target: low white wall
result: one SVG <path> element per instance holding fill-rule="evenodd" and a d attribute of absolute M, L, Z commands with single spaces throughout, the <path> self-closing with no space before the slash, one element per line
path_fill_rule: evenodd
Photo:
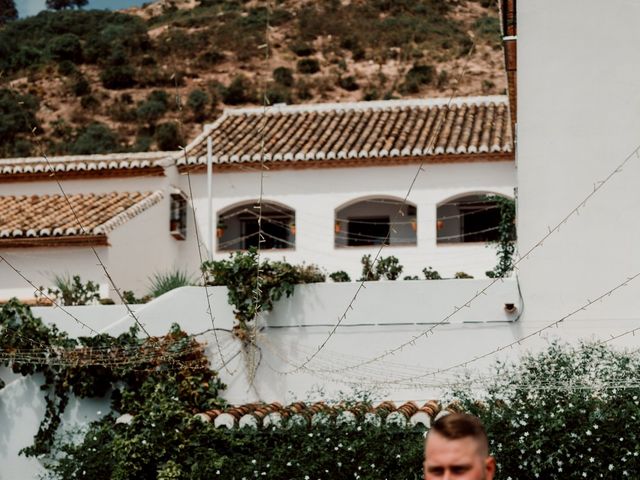
<path fill-rule="evenodd" d="M 497 358 L 514 360 L 524 351 L 542 349 L 554 338 L 574 343 L 581 339 L 604 339 L 638 325 L 638 318 L 593 317 L 584 312 L 539 335 L 535 333 L 580 306 L 568 304 L 552 316 L 542 319 L 516 319 L 519 315 L 507 316 L 503 310 L 504 303 L 515 303 L 521 313 L 527 306 L 520 303 L 516 282 L 512 279 L 496 283 L 468 307 L 463 305 L 488 284 L 489 280 L 367 282 L 344 320 L 318 355 L 304 369 L 297 369 L 325 341 L 358 288 L 357 283 L 304 285 L 297 287 L 293 297 L 279 301 L 271 314 L 266 316 L 258 332 L 255 358 L 246 357 L 239 341 L 228 332 L 234 324 L 233 308 L 228 304 L 226 287 L 186 287 L 172 291 L 148 304 L 135 307 L 137 317 L 152 335 L 162 335 L 174 321 L 191 334 L 207 331 L 214 325 L 217 329 L 217 341 L 211 330 L 198 338 L 208 343 L 207 352 L 228 388 L 222 395 L 231 403 L 240 404 L 255 400 L 289 402 L 296 400 L 333 399 L 355 387 L 371 391 L 375 399 L 410 400 L 419 401 L 438 397 L 446 386 L 466 370 L 460 368 L 431 377 L 427 373 L 468 361 L 502 346 L 514 343 L 513 347 L 469 365 L 470 370 L 486 372 Z M 17 377 L 0 372 L 9 385 L 0 392 L 0 479 L 33 478 L 41 469 L 37 461 L 18 456 L 18 451 L 29 444 L 37 429 L 44 407 L 38 379 Z M 74 307 L 72 313 L 96 329 L 116 335 L 127 330 L 133 322 L 120 305 L 99 307 Z M 66 426 L 87 422 L 106 412 L 106 401 L 84 401 L 70 405 Z M 74 330 L 58 308 L 39 308 L 34 311 L 46 322 L 53 322 L 74 334 L 84 334 L 79 327 Z M 258 363 L 254 383 L 248 381 L 245 360 Z M 612 343 L 617 346 L 633 346 L 636 338 L 629 336 Z M 437 325 L 457 306 L 462 308 L 446 324 Z M 211 301 L 213 321 L 208 312 L 207 293 Z M 367 363 L 369 359 L 382 355 L 382 361 Z M 221 367 L 220 351 L 228 365 Z M 518 340 L 528 335 L 532 337 L 518 344 Z M 404 343 L 404 348 L 385 355 Z M 432 334 L 419 336 L 432 329 Z"/>

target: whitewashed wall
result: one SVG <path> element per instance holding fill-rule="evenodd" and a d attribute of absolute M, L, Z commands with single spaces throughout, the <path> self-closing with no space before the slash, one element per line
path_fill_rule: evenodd
<path fill-rule="evenodd" d="M 199 260 L 193 227 L 193 213 L 189 209 L 187 223 L 189 230 L 186 241 L 178 241 L 169 234 L 170 194 L 173 188 L 178 187 L 182 180 L 177 173 L 175 167 L 167 168 L 165 177 L 135 177 L 80 180 L 60 180 L 66 194 L 84 193 L 141 192 L 164 191 L 164 197 L 161 201 L 109 233 L 109 246 L 95 248 L 118 288 L 122 290 L 131 290 L 139 296 L 148 293 L 151 276 L 155 273 L 163 273 L 180 268 L 196 278 L 199 271 Z M 89 280 L 99 283 L 101 296 L 119 300 L 91 249 L 87 247 L 44 247 L 34 248 L 6 249 L 1 253 L 37 286 L 51 287 L 54 274 L 71 276 L 79 274 L 84 282 Z M 5 300 L 14 296 L 24 299 L 33 298 L 33 288 L 16 274 L 8 265 L 0 262 L 0 300 Z M 55 182 L 8 183 L 2 187 L 2 195 L 60 194 L 60 189 Z"/>
<path fill-rule="evenodd" d="M 518 2 L 518 132 L 519 246 L 521 253 L 531 247 L 583 199 L 640 144 L 640 64 L 638 60 L 640 2 L 618 0 L 605 4 L 592 0 Z M 572 309 L 601 294 L 640 270 L 640 224 L 637 220 L 640 216 L 640 158 L 634 155 L 620 174 L 616 175 L 564 225 L 520 266 L 520 276 L 527 309 L 524 321 L 549 319 Z M 614 327 L 616 318 L 640 319 L 640 278 L 610 298 L 593 306 L 585 315 L 610 325 L 612 334 L 619 333 Z"/>
<path fill-rule="evenodd" d="M 359 278 L 361 271 L 360 258 L 366 254 L 375 254 L 378 247 L 358 247 L 338 248 L 334 247 L 334 225 L 336 209 L 355 199 L 376 196 L 391 196 L 403 199 L 418 168 L 418 164 L 405 166 L 265 171 L 263 199 L 285 204 L 296 211 L 296 248 L 266 251 L 263 256 L 274 259 L 286 258 L 291 263 L 315 263 L 329 271 L 346 270 L 353 279 Z M 436 245 L 436 206 L 446 200 L 462 193 L 491 192 L 512 196 L 515 185 L 515 168 L 513 162 L 480 163 L 425 165 L 409 198 L 417 207 L 417 246 L 390 246 L 383 249 L 383 256 L 396 255 L 405 268 L 403 275 L 421 275 L 423 267 L 432 266 L 445 276 L 452 276 L 460 270 L 479 278 L 496 264 L 495 249 L 482 244 Z M 260 190 L 260 173 L 245 172 L 215 173 L 213 177 L 213 213 L 217 212 L 242 202 L 256 200 Z M 191 179 L 201 234 L 207 231 L 206 174 L 192 174 Z M 215 251 L 214 258 L 226 258 L 229 252 Z M 213 243 L 216 251 L 216 238 Z"/>

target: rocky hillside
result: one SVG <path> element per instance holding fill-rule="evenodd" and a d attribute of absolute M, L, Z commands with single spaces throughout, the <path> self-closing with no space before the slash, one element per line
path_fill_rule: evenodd
<path fill-rule="evenodd" d="M 497 10 L 490 0 L 276 0 L 267 10 L 265 1 L 221 0 L 162 0 L 142 8 L 120 12 L 90 11 L 44 12 L 34 17 L 8 23 L 0 31 L 0 156 L 39 154 L 42 148 L 49 154 L 68 154 L 173 149 L 192 138 L 227 106 L 262 104 L 263 91 L 271 103 L 305 103 L 436 96 L 463 95 L 501 94 L 506 91 Z"/>

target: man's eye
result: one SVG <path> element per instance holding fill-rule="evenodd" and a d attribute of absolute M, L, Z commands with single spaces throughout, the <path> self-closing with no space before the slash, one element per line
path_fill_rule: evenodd
<path fill-rule="evenodd" d="M 430 467 L 426 470 L 428 470 L 428 473 L 433 474 L 431 475 L 442 476 L 444 473 L 444 469 L 440 467 Z"/>
<path fill-rule="evenodd" d="M 460 474 L 465 473 L 470 470 L 470 466 L 455 466 L 451 468 L 451 472 L 455 474 Z"/>

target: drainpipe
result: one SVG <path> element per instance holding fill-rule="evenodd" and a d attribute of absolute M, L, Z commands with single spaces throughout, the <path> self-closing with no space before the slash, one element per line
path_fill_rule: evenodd
<path fill-rule="evenodd" d="M 207 206 L 207 246 L 209 258 L 211 261 L 213 254 L 213 249 L 212 245 L 213 241 L 213 226 L 212 191 L 212 139 L 210 134 L 207 139 L 207 197 L 208 201 Z"/>

